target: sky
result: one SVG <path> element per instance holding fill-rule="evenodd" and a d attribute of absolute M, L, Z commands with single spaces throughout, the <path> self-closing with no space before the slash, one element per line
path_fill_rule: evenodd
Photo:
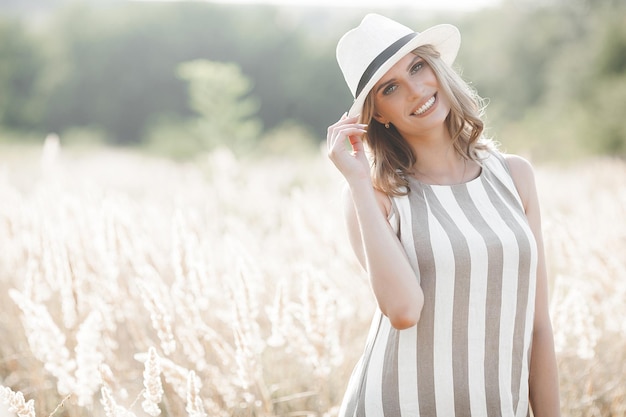
<path fill-rule="evenodd" d="M 479 9 L 483 7 L 492 6 L 499 4 L 501 0 L 212 0 L 212 2 L 230 4 L 245 4 L 260 3 L 269 4 L 292 5 L 334 7 L 384 8 L 386 7 L 393 8 L 404 7 L 437 10 L 445 10 L 468 11 Z"/>

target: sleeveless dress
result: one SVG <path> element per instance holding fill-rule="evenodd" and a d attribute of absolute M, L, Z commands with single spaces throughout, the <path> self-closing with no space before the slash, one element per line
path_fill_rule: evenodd
<path fill-rule="evenodd" d="M 481 174 L 467 183 L 447 186 L 428 185 L 411 178 L 409 196 L 392 198 L 393 209 L 389 219 L 395 229 L 424 292 L 424 305 L 418 325 L 401 331 L 392 327 L 387 317 L 377 309 L 368 336 L 364 353 L 353 371 L 339 413 L 339 417 L 468 417 L 508 417 L 529 415 L 528 382 L 533 323 L 537 260 L 536 242 L 527 221 L 521 201 L 503 156 L 495 151 L 483 154 Z"/>

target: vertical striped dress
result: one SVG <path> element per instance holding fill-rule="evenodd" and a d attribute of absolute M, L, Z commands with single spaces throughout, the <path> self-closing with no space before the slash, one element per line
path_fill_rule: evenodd
<path fill-rule="evenodd" d="M 390 217 L 424 292 L 424 305 L 420 320 L 416 326 L 403 330 L 394 329 L 387 318 L 378 310 L 374 316 L 363 355 L 353 371 L 340 411 L 339 417 L 468 417 L 508 417 L 529 415 L 528 381 L 533 322 L 537 259 L 536 242 L 526 219 L 522 203 L 502 155 L 494 151 L 484 155 L 480 176 L 466 183 L 446 186 L 428 185 L 411 178 L 409 196 L 392 198 L 393 212 Z"/>

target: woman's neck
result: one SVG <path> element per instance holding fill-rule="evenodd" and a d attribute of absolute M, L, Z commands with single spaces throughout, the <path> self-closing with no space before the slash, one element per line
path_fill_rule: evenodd
<path fill-rule="evenodd" d="M 433 134 L 414 139 L 409 142 L 416 156 L 416 161 L 413 167 L 413 174 L 417 179 L 427 183 L 431 183 L 443 185 L 454 184 L 464 182 L 467 170 L 467 165 L 468 161 L 456 151 L 452 139 L 445 128 L 445 132 L 441 132 L 437 135 Z"/>

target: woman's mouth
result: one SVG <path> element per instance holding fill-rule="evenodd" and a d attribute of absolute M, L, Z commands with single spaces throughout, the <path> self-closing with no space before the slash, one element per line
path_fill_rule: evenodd
<path fill-rule="evenodd" d="M 419 108 L 412 114 L 418 116 L 423 114 L 431 108 L 434 104 L 436 100 L 436 94 L 432 97 Z"/>

